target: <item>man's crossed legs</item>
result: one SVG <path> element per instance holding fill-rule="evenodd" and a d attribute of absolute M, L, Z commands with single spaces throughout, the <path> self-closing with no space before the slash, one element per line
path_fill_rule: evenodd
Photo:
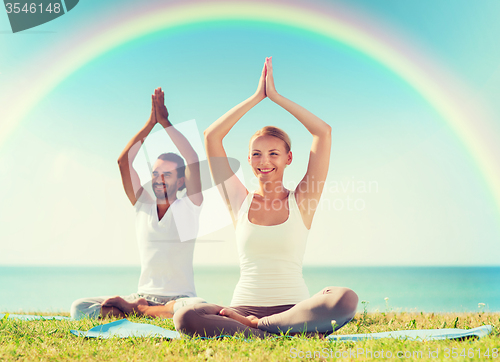
<path fill-rule="evenodd" d="M 189 297 L 185 295 L 171 296 L 158 296 L 154 295 L 133 293 L 127 296 L 117 296 L 113 297 L 105 296 L 89 298 L 84 298 L 74 301 L 71 307 L 71 317 L 74 319 L 91 318 L 95 318 L 111 316 L 120 318 L 124 318 L 128 315 L 134 314 L 152 317 L 168 318 L 172 318 L 175 312 L 184 306 L 206 302 L 202 298 L 194 297 Z"/>

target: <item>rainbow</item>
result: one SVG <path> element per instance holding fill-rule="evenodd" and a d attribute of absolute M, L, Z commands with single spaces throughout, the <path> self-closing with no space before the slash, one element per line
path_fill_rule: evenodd
<path fill-rule="evenodd" d="M 410 86 L 426 100 L 456 134 L 469 152 L 494 198 L 495 204 L 500 212 L 500 172 L 492 153 L 488 149 L 463 109 L 437 81 L 436 74 L 429 74 L 411 57 L 405 56 L 405 52 L 394 46 L 375 33 L 366 30 L 358 23 L 346 17 L 297 5 L 282 4 L 275 0 L 271 2 L 185 2 L 181 4 L 169 4 L 161 8 L 145 9 L 143 13 L 125 14 L 118 23 L 112 24 L 72 46 L 63 50 L 59 61 L 32 83 L 30 88 L 23 97 L 23 102 L 13 103 L 0 127 L 0 146 L 33 107 L 38 103 L 71 74 L 89 62 L 121 45 L 156 32 L 183 26 L 210 22 L 227 21 L 247 21 L 287 26 L 323 36 L 348 46 L 384 66 Z"/>

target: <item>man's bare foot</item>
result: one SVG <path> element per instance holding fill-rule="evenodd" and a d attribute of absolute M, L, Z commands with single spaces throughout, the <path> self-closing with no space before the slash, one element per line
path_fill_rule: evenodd
<path fill-rule="evenodd" d="M 109 298 L 103 302 L 102 307 L 114 307 L 118 308 L 126 314 L 131 314 L 135 312 L 137 314 L 142 314 L 138 308 L 138 307 L 142 305 L 148 305 L 147 300 L 143 298 L 139 298 L 131 302 L 126 301 L 121 297 L 117 296 L 115 297 Z"/>
<path fill-rule="evenodd" d="M 166 310 L 172 313 L 173 315 L 174 304 L 175 306 L 176 300 L 172 300 L 170 301 L 165 304 Z"/>
<path fill-rule="evenodd" d="M 100 318 L 109 318 L 113 317 L 122 319 L 125 318 L 126 318 L 126 316 L 121 310 L 116 307 L 108 307 L 102 306 L 101 309 Z"/>
<path fill-rule="evenodd" d="M 258 323 L 259 319 L 257 317 L 253 316 L 244 317 L 235 311 L 231 309 L 222 309 L 219 313 L 219 315 L 227 317 L 235 320 L 249 327 L 258 329 Z"/>

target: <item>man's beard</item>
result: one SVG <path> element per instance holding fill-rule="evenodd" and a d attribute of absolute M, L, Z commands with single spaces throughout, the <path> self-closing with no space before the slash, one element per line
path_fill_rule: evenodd
<path fill-rule="evenodd" d="M 168 185 L 164 184 L 156 184 L 163 187 L 156 187 L 156 185 L 153 185 L 153 191 L 157 199 L 164 200 L 168 200 L 169 198 L 168 192 L 169 190 Z"/>

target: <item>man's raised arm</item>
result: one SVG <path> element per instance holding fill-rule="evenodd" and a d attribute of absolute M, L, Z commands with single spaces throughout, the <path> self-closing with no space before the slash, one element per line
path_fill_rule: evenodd
<path fill-rule="evenodd" d="M 186 194 L 195 205 L 201 205 L 203 200 L 202 191 L 199 161 L 197 154 L 185 136 L 175 129 L 168 119 L 168 112 L 164 102 L 164 92 L 158 87 L 155 91 L 154 101 L 156 108 L 156 112 L 157 122 L 162 125 L 186 162 L 185 180 L 186 190 Z"/>
<path fill-rule="evenodd" d="M 139 176 L 132 165 L 135 158 L 138 153 L 141 146 L 145 139 L 149 134 L 157 122 L 155 112 L 155 103 L 154 96 L 152 96 L 152 108 L 150 116 L 146 124 L 142 128 L 129 142 L 118 158 L 118 163 L 124 188 L 127 195 L 132 204 L 135 205 L 139 197 L 143 191 Z"/>

